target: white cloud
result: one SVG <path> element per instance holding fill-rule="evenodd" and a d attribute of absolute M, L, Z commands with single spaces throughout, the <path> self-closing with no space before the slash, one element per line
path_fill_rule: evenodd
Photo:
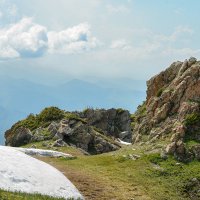
<path fill-rule="evenodd" d="M 116 40 L 112 41 L 111 45 L 110 46 L 111 49 L 116 49 L 127 50 L 131 49 L 131 47 L 125 39 L 119 39 L 121 40 Z"/>
<path fill-rule="evenodd" d="M 59 32 L 53 31 L 48 32 L 46 27 L 40 25 L 33 22 L 32 18 L 23 18 L 18 23 L 9 25 L 5 28 L 0 29 L 0 58 L 6 58 L 29 57 L 36 57 L 41 56 L 47 52 L 52 53 L 56 53 L 67 54 L 86 51 L 96 47 L 98 44 L 98 40 L 94 37 L 93 37 L 91 33 L 89 24 L 85 23 L 69 28 Z"/>
<path fill-rule="evenodd" d="M 63 53 L 61 54 L 72 53 L 81 52 L 85 50 L 89 50 L 96 47 L 98 44 L 98 40 L 94 37 L 93 37 L 91 33 L 89 24 L 87 23 L 83 23 L 81 24 L 80 24 L 71 28 L 68 28 L 62 31 L 58 32 L 52 31 L 48 33 L 49 45 L 49 52 L 52 53 Z"/>
<path fill-rule="evenodd" d="M 33 23 L 31 18 L 23 18 L 19 23 L 13 24 L 6 28 L 2 29 L 0 29 L 0 57 L 4 58 L 8 58 L 25 57 L 29 57 L 38 56 L 42 55 L 45 51 L 47 47 L 47 40 L 48 42 L 46 35 L 47 35 L 46 28 L 40 25 Z"/>
<path fill-rule="evenodd" d="M 106 6 L 106 8 L 108 12 L 108 13 L 112 14 L 113 13 L 125 13 L 129 12 L 128 6 L 127 8 L 125 5 L 121 5 L 115 6 L 110 4 Z"/>

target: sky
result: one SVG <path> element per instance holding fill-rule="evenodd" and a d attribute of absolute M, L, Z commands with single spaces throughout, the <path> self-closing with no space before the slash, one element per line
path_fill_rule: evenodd
<path fill-rule="evenodd" d="M 200 29 L 198 19 L 200 19 L 200 1 L 196 0 L 128 0 L 38 0 L 0 0 L 0 75 L 4 75 L 17 78 L 28 79 L 28 80 L 49 85 L 64 82 L 69 79 L 79 79 L 93 81 L 107 79 L 115 79 L 124 78 L 138 80 L 146 80 L 167 67 L 174 61 L 183 60 L 192 56 L 199 58 L 200 54 L 200 39 L 199 35 Z"/>

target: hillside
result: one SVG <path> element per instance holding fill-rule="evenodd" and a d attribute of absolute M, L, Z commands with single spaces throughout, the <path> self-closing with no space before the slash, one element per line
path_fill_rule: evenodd
<path fill-rule="evenodd" d="M 50 107 L 44 109 L 37 115 L 30 114 L 26 119 L 20 121 L 15 124 L 5 133 L 6 145 L 13 146 L 19 146 L 34 142 L 50 140 L 53 140 L 53 147 L 61 146 L 74 145 L 79 148 L 91 154 L 95 154 L 107 152 L 116 150 L 120 148 L 120 146 L 115 140 L 119 138 L 120 139 L 127 142 L 132 142 L 131 123 L 130 113 L 126 110 L 120 109 L 111 109 L 107 110 L 103 109 L 87 109 L 82 112 L 67 112 L 56 107 Z"/>
<path fill-rule="evenodd" d="M 69 112 L 53 107 L 46 108 L 36 115 L 31 115 L 15 124 L 5 133 L 6 145 L 48 149 L 52 149 L 73 155 L 77 158 L 69 161 L 62 158 L 50 158 L 36 157 L 52 165 L 64 173 L 73 183 L 87 200 L 105 200 L 109 199 L 124 200 L 130 199 L 139 200 L 199 200 L 200 196 L 200 173 L 199 175 L 200 159 L 200 116 L 200 62 L 193 57 L 183 62 L 178 61 L 173 63 L 169 68 L 147 81 L 147 98 L 134 114 L 130 114 L 129 111 L 121 109 L 86 109 L 80 112 Z"/>

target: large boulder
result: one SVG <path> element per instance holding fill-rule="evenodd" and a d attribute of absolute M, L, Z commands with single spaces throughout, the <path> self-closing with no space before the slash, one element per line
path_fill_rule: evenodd
<path fill-rule="evenodd" d="M 7 131 L 5 135 L 6 141 L 6 145 L 15 146 L 20 146 L 32 142 L 36 142 L 49 140 L 53 140 L 51 142 L 53 147 L 60 147 L 70 145 L 74 146 L 81 149 L 85 152 L 92 154 L 97 154 L 116 150 L 120 148 L 120 145 L 115 141 L 115 137 L 119 137 L 124 139 L 131 138 L 129 127 L 130 114 L 126 111 L 121 110 L 120 114 L 116 109 L 111 109 L 107 111 L 105 110 L 92 110 L 96 114 L 90 117 L 91 111 L 88 114 L 87 119 L 84 113 L 74 112 L 66 112 L 64 117 L 60 120 L 54 121 L 50 121 L 42 123 L 38 120 L 36 116 L 32 116 L 19 122 L 15 124 Z M 33 130 L 26 128 L 23 126 L 30 126 Z M 114 129 L 110 134 L 109 129 Z M 36 128 L 32 126 L 32 124 L 37 125 Z M 109 118 L 104 118 L 105 116 L 109 116 Z"/>
<path fill-rule="evenodd" d="M 127 142 L 131 142 L 132 140 L 131 121 L 131 117 L 129 111 L 121 109 L 107 109 L 109 110 L 101 109 L 86 109 L 83 113 L 83 117 L 87 119 L 88 124 L 93 126 L 104 131 L 106 135 L 116 137 L 114 138 L 119 138 Z"/>
<path fill-rule="evenodd" d="M 120 146 L 116 143 L 110 138 L 110 139 L 101 133 L 94 129 L 96 128 L 89 125 L 77 120 L 77 121 L 73 119 L 74 120 L 62 120 L 58 128 L 57 137 L 61 139 L 66 143 L 70 145 L 75 145 L 75 146 L 84 150 L 92 154 L 97 154 L 112 151 L 119 149 Z"/>
<path fill-rule="evenodd" d="M 9 130 L 8 131 L 7 130 L 5 134 L 6 140 L 6 145 L 11 146 L 17 147 L 27 144 L 31 141 L 32 135 L 31 131 L 28 128 L 20 127 L 15 130 L 15 134 L 13 136 Z"/>

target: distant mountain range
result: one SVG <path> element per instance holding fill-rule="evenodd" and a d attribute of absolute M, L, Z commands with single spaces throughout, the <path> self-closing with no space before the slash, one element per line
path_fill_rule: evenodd
<path fill-rule="evenodd" d="M 100 108 L 107 108 L 118 107 L 134 111 L 139 104 L 145 99 L 145 82 L 141 81 L 129 80 L 125 79 L 110 81 L 112 80 L 97 81 L 94 83 L 76 79 L 69 81 L 64 84 L 56 86 L 48 86 L 31 82 L 27 80 L 19 79 L 19 80 L 6 77 L 0 77 L 0 89 L 1 93 L 0 98 L 0 144 L 4 142 L 3 135 L 6 129 L 7 129 L 15 122 L 21 119 L 26 117 L 29 113 L 37 113 L 45 107 L 52 106 L 57 106 L 63 109 L 71 111 L 74 110 L 82 110 L 87 107 Z"/>

